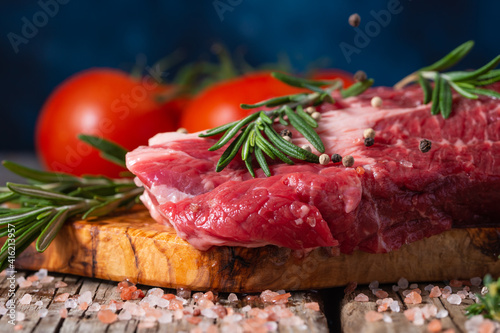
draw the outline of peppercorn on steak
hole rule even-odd
[[[500,201],[500,102],[485,96],[473,101],[454,94],[452,116],[447,120],[430,114],[430,105],[422,105],[422,91],[415,86],[399,90],[381,87],[368,90],[360,96],[337,100],[334,104],[324,104],[318,107],[321,117],[317,131],[324,144],[328,155],[338,154],[325,165],[296,161],[295,166],[268,160],[272,176],[266,177],[256,163],[256,178],[251,177],[242,160],[234,159],[221,173],[214,170],[223,150],[207,151],[217,140],[198,137],[198,134],[164,133],[151,138],[148,146],[139,147],[127,155],[127,166],[136,176],[136,183],[146,189],[141,199],[158,222],[172,225],[181,237],[200,250],[221,245],[255,247],[271,244],[294,249],[306,249],[318,247],[339,247],[341,252],[350,253],[355,250],[379,253],[395,250],[405,244],[443,232],[453,227],[492,226],[499,223]],[[298,133],[291,128],[292,143],[301,146],[309,143]],[[379,96],[383,105],[372,106],[371,99]],[[500,83],[488,88],[500,92]],[[286,127],[276,124],[278,131]],[[342,164],[338,155],[344,157]]]

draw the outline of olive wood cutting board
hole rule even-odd
[[[33,245],[16,259],[16,268],[35,270],[42,268],[52,271],[119,281],[128,279],[135,283],[173,288],[183,287],[193,290],[216,290],[230,292],[257,292],[266,289],[301,290],[341,286],[353,281],[362,284],[377,280],[384,283],[396,282],[402,276],[411,281],[433,281],[455,279],[465,279],[490,273],[495,276],[500,276],[500,228],[453,229],[444,233],[406,245],[398,250],[383,254],[371,254],[358,251],[350,255],[338,254],[331,248],[319,248],[307,253],[271,246],[256,248],[230,247],[214,247],[207,251],[199,251],[177,236],[174,230],[155,222],[144,207],[138,206],[125,213],[91,221],[74,221],[66,223],[45,253],[37,253]]]

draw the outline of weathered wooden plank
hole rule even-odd
[[[465,309],[468,305],[473,304],[473,300],[469,298],[464,299],[460,305],[456,305],[450,304],[447,300],[442,297],[436,298],[429,298],[429,292],[424,289],[429,283],[422,283],[417,286],[422,292],[422,303],[417,305],[404,303],[405,297],[403,289],[393,293],[391,285],[383,285],[379,288],[389,293],[388,297],[398,300],[401,310],[398,314],[390,311],[386,312],[392,318],[392,323],[386,323],[381,321],[373,323],[366,322],[365,315],[370,310],[377,311],[376,303],[377,299],[369,288],[364,286],[355,290],[352,294],[345,296],[342,302],[341,317],[342,328],[345,333],[364,332],[370,333],[381,332],[410,332],[420,333],[427,332],[427,324],[430,321],[426,320],[424,325],[418,326],[407,320],[404,314],[405,310],[415,307],[422,307],[428,304],[432,304],[436,306],[438,310],[447,310],[450,316],[440,319],[443,330],[452,329],[457,333],[466,332],[465,327],[465,323],[467,319],[465,315]],[[369,297],[369,302],[358,302],[354,301],[355,296],[361,293],[363,293]],[[432,283],[434,286],[445,287],[446,283]],[[472,286],[471,291],[475,293],[479,293],[480,289]],[[452,288],[454,294],[464,288]]]
[[[103,305],[109,304],[112,300],[121,301],[119,293],[114,282],[83,278],[58,274],[50,274],[55,276],[53,281],[40,287],[33,286],[29,288],[17,289],[16,299],[20,299],[24,294],[28,293],[34,296],[30,305],[18,305],[17,310],[26,313],[26,319],[20,323],[24,327],[19,332],[60,332],[65,333],[90,332],[94,333],[107,332],[189,332],[198,327],[187,320],[191,315],[184,316],[182,320],[175,320],[167,324],[161,324],[156,321],[152,323],[146,318],[118,321],[112,324],[104,324],[97,317],[97,312],[91,312],[87,310],[73,309],[67,309],[68,313],[67,318],[61,318],[60,310],[64,307],[64,302],[55,302],[54,297],[63,293],[68,292],[71,298],[75,298],[89,290],[93,296],[93,301]],[[324,313],[305,308],[305,303],[318,301],[321,307],[321,300],[317,293],[307,292],[293,292],[287,307],[292,313],[301,318],[303,323],[307,326],[307,330],[312,333],[324,333],[329,331]],[[228,294],[221,294],[218,299],[220,304],[232,308],[234,312],[242,314],[244,318],[249,318],[247,313],[242,312],[243,307],[249,304],[263,308],[266,305],[259,301],[251,302],[239,294],[239,301],[231,303],[227,301]],[[278,332],[288,333],[303,332],[303,327],[282,325],[277,325]],[[227,323],[219,319],[212,319],[201,316],[202,320],[206,325],[214,324],[221,330]],[[5,315],[0,321],[5,320],[4,326],[0,326],[0,332],[13,332],[13,326],[6,323]],[[42,308],[48,308],[48,315],[44,318],[40,318],[38,311]],[[68,286],[56,289],[54,284],[63,280]],[[7,290],[4,282],[0,288],[0,295]],[[187,302],[186,307],[194,305],[194,301],[191,297]],[[43,306],[39,307],[34,305],[37,300],[43,301]],[[21,271],[17,277],[31,275]],[[176,294],[176,290],[168,289],[164,292]],[[147,289],[143,286],[142,290],[147,293]],[[115,313],[119,314],[125,310],[120,310]],[[140,301],[132,301],[136,303]]]
[[[337,255],[329,249],[320,248],[301,256],[289,249],[270,246],[250,249],[238,247],[214,247],[208,251],[199,251],[177,236],[174,230],[155,222],[144,209],[137,208],[131,212],[94,221],[75,221],[66,223],[48,250],[41,254],[31,247],[18,258],[16,263],[26,269],[37,269],[44,267],[54,271],[117,281],[129,278],[135,283],[173,288],[184,287],[194,290],[215,290],[231,292],[257,292],[267,289],[303,290],[346,285],[350,281],[365,283],[375,280],[387,283],[394,282],[394,277],[404,276],[413,281],[426,281],[483,276],[488,273],[500,276],[500,262],[497,258],[484,254],[481,249],[500,248],[499,234],[495,228],[483,229],[481,233],[470,232],[466,229],[456,229],[404,246],[399,250],[384,254],[371,254],[358,251],[348,255]],[[418,265],[411,265],[410,262],[426,262],[425,269]],[[473,237],[482,237],[488,242],[475,242]],[[484,232],[492,237],[486,238]]]

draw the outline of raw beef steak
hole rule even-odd
[[[415,86],[400,91],[381,87],[371,89],[360,96],[337,101],[317,108],[323,114],[318,131],[328,154],[352,155],[356,161],[351,169],[331,162],[326,166],[298,161],[295,166],[279,163],[269,165],[273,176],[267,178],[260,169],[256,170],[257,179],[251,177],[240,158],[236,158],[220,173],[215,172],[215,166],[224,149],[213,152],[207,150],[216,140],[200,138],[195,134],[163,133],[152,138],[148,146],[138,148],[127,155],[127,166],[137,177],[137,184],[146,188],[142,200],[158,222],[172,225],[180,236],[202,251],[220,245],[255,247],[270,244],[297,249],[305,249],[323,246],[338,246],[344,254],[357,250],[378,253],[394,250],[401,246],[455,227],[500,225],[500,101],[484,97],[474,101],[454,95],[452,116],[447,120],[430,114],[430,105],[422,105],[422,91]],[[376,130],[375,145],[368,147],[363,144],[363,131],[368,128]],[[432,149],[426,153],[419,151],[419,142],[424,138],[432,141]],[[373,108],[369,102],[373,96],[381,96],[383,107]],[[293,130],[293,143],[300,146],[308,142]],[[489,87],[499,91],[500,85]]]

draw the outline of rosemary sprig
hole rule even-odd
[[[466,315],[471,316],[478,315],[482,315],[486,318],[495,320],[500,321],[500,279],[493,281],[491,275],[488,274],[484,279],[484,284],[488,290],[485,295],[477,295],[479,302],[471,305],[466,308]]]
[[[500,55],[499,55],[482,67],[473,71],[453,71],[442,73],[440,72],[453,66],[466,56],[470,51],[474,45],[474,41],[468,41],[459,46],[444,57],[433,64],[425,67],[409,75],[403,79],[394,86],[397,90],[408,84],[415,82],[419,83],[424,93],[423,103],[427,104],[432,101],[431,113],[434,115],[440,114],[446,119],[451,115],[452,107],[452,90],[454,90],[465,98],[473,99],[477,99],[479,95],[483,95],[496,98],[500,98],[500,93],[492,90],[478,88],[480,87],[500,81],[500,70],[495,69],[500,62]],[[434,81],[434,88],[430,85],[429,81]]]
[[[2,164],[10,171],[27,179],[28,184],[21,184],[7,183],[6,187],[0,187],[0,204],[8,202],[19,206],[19,208],[0,208],[0,237],[9,236],[0,250],[0,271],[6,268],[13,261],[12,252],[17,256],[36,240],[36,250],[42,252],[46,250],[63,225],[69,218],[78,215],[85,219],[106,215],[121,207],[130,207],[137,202],[139,196],[144,190],[135,185],[132,179],[112,179],[102,176],[89,176],[77,177],[69,174],[39,171],[6,160]],[[124,149],[113,143],[100,138],[85,135],[81,137],[85,142],[89,142],[110,160],[120,165],[124,165]],[[11,249],[15,243],[15,252]]]
[[[253,155],[266,176],[272,175],[266,158],[278,159],[288,164],[295,164],[291,158],[319,164],[318,156],[285,140],[274,130],[273,125],[278,122],[285,126],[291,125],[308,140],[317,151],[323,153],[325,148],[319,136],[314,130],[319,124],[302,108],[313,105],[318,105],[325,102],[334,102],[331,93],[335,90],[339,90],[343,98],[359,95],[373,84],[373,79],[358,82],[346,89],[342,88],[341,80],[323,81],[309,80],[295,77],[280,73],[274,72],[273,77],[291,86],[305,88],[311,91],[310,93],[301,93],[273,98],[254,104],[241,104],[242,109],[252,109],[260,107],[275,108],[268,111],[261,111],[252,114],[243,119],[210,130],[198,136],[203,137],[209,137],[224,133],[217,142],[208,150],[213,151],[221,148],[233,140],[223,153],[216,167],[217,172],[222,171],[236,156],[240,150],[242,159],[251,175],[255,177],[252,163]]]

